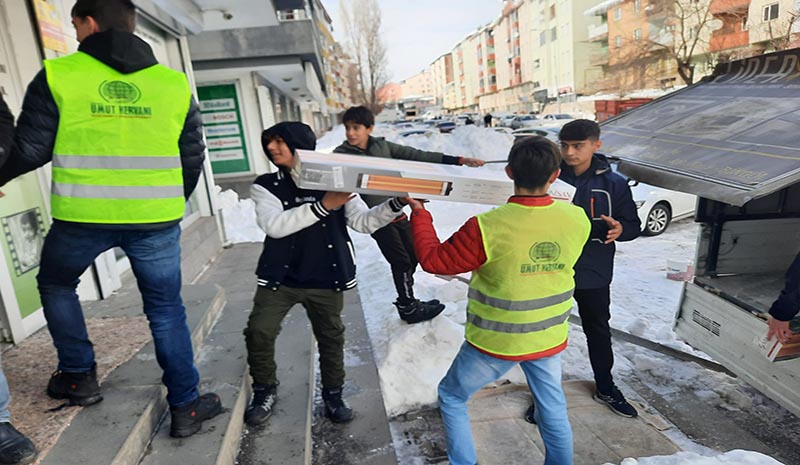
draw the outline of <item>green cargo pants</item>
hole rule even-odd
[[[345,327],[341,318],[343,306],[343,294],[332,290],[320,289],[301,289],[282,286],[276,291],[259,286],[254,297],[254,305],[244,332],[251,375],[255,384],[277,384],[275,353],[275,343],[281,328],[281,323],[290,309],[296,304],[300,304],[305,308],[318,344],[320,368],[323,388],[335,388],[343,385],[345,376],[344,365],[344,337]]]

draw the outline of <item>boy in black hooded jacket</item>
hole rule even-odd
[[[245,335],[254,394],[244,418],[249,425],[261,424],[271,415],[276,399],[277,380],[275,358],[275,343],[282,321],[291,307],[299,303],[305,307],[318,343],[322,378],[322,393],[327,415],[333,422],[342,423],[352,420],[353,412],[341,398],[344,379],[344,325],[341,319],[343,292],[356,286],[354,250],[347,231],[348,226],[359,232],[370,233],[392,221],[405,204],[395,197],[369,209],[360,198],[350,193],[330,192],[301,189],[294,183],[290,173],[296,166],[296,149],[315,150],[316,137],[308,125],[297,122],[283,122],[265,130],[262,135],[262,148],[279,171],[258,177],[251,187],[251,196],[256,204],[257,223],[266,234],[263,251],[257,266],[258,286]]]

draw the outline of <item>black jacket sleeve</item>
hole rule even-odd
[[[0,186],[17,177],[45,165],[52,160],[52,156],[59,124],[59,112],[48,84],[45,70],[41,70],[29,85],[23,102],[23,106],[17,124],[12,151],[6,163],[0,171]]]
[[[0,92],[0,168],[2,168],[10,153],[13,142],[14,126],[14,118]]]
[[[798,255],[791,265],[786,274],[786,281],[785,286],[778,298],[772,305],[769,311],[770,315],[776,319],[782,321],[788,321],[793,319],[800,311],[800,255]]]
[[[179,141],[180,154],[183,173],[184,194],[186,199],[189,198],[196,187],[201,173],[205,156],[205,144],[203,138],[203,127],[202,116],[198,105],[194,98],[192,98],[183,129]]]

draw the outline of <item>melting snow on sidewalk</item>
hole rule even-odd
[[[466,316],[467,285],[457,280],[447,281],[419,270],[415,275],[417,297],[424,300],[436,298],[446,305],[443,315],[429,322],[409,326],[400,320],[392,303],[395,296],[390,270],[373,239],[369,236],[351,232],[357,253],[359,291],[380,376],[387,413],[392,416],[437,403],[436,386],[445,373],[463,341]],[[689,261],[693,259],[698,227],[689,220],[673,223],[662,236],[641,238],[631,242],[618,244],[612,295],[612,327],[691,353],[693,349],[676,338],[672,326],[681,291],[681,283],[665,279],[666,259]],[[689,364],[653,357],[652,353],[628,344],[616,344],[616,373],[636,372],[649,374],[658,393],[688,387],[704,395],[710,403],[730,409],[744,409],[753,407],[751,398],[739,389],[739,383],[724,374],[688,368]],[[513,142],[512,136],[472,126],[464,126],[447,135],[401,137],[391,130],[377,127],[374,135],[399,143],[458,156],[478,157],[487,160],[505,159]],[[781,465],[778,461],[758,453],[738,450],[718,455],[679,436],[678,441],[685,451],[669,457],[626,459],[620,465]],[[234,193],[227,191],[219,194],[228,240],[232,242],[262,241],[264,236],[255,223],[253,203],[249,200],[238,200]],[[487,210],[488,206],[431,201],[427,208],[431,210],[440,240],[445,240],[471,216]],[[592,379],[585,339],[580,328],[570,326],[570,346],[561,356],[565,379]],[[330,151],[344,139],[344,127],[338,126],[318,141],[318,150]],[[505,377],[513,383],[525,384],[523,373],[516,368]],[[479,169],[503,169],[503,163],[497,163]]]

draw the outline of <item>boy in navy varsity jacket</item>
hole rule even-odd
[[[264,131],[262,135],[262,145],[270,161],[279,168],[277,172],[259,176],[251,187],[251,196],[256,204],[257,223],[266,234],[264,246],[257,268],[258,283],[253,309],[244,332],[254,393],[244,419],[250,425],[262,424],[272,413],[277,391],[275,344],[283,318],[296,303],[305,307],[318,343],[323,393],[327,416],[335,423],[349,422],[354,414],[341,397],[345,377],[343,353],[345,327],[341,319],[343,291],[356,287],[354,250],[346,226],[360,232],[370,233],[392,221],[406,203],[395,197],[369,209],[359,197],[350,193],[316,191],[297,188],[290,174],[296,163],[296,149],[315,150],[316,138],[309,126],[298,122],[282,122]]]
[[[425,272],[451,275],[472,271],[468,295],[466,340],[438,388],[440,409],[447,436],[447,453],[451,465],[474,465],[477,461],[466,404],[469,398],[486,384],[496,380],[517,364],[521,366],[539,408],[536,412],[541,436],[545,445],[545,465],[571,465],[573,461],[573,442],[561,380],[560,352],[567,347],[568,322],[575,285],[573,268],[579,257],[589,234],[589,221],[579,207],[554,200],[546,192],[558,176],[561,157],[555,144],[542,137],[529,137],[516,142],[510,151],[506,173],[514,182],[515,195],[504,205],[471,218],[443,244],[438,241],[430,215],[419,201],[411,200],[414,243],[418,258]]]

